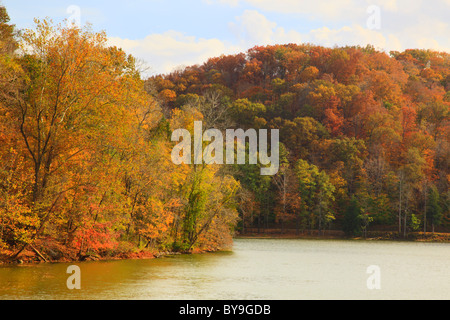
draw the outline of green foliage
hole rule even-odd
[[[260,103],[256,103],[252,102],[247,99],[239,99],[234,101],[231,107],[230,113],[232,117],[236,122],[240,123],[246,127],[251,126],[256,116],[261,116],[266,111],[266,107]]]
[[[334,195],[335,187],[331,183],[328,175],[324,171],[320,171],[315,165],[311,165],[307,161],[299,159],[295,167],[298,183],[300,196],[302,200],[302,204],[301,215],[309,215],[311,225],[317,223],[320,230],[327,223],[334,220],[334,215],[330,208],[331,204],[334,200]]]
[[[422,223],[420,219],[419,219],[417,215],[413,214],[412,214],[409,221],[409,228],[413,231],[418,231],[420,228]]]
[[[436,187],[434,186],[432,187],[431,187],[428,194],[427,215],[427,219],[431,222],[433,226],[437,226],[441,223],[443,215],[443,211],[440,202],[440,196],[438,191]]]
[[[355,197],[352,197],[347,207],[342,224],[342,228],[345,233],[348,237],[358,236],[361,235],[362,230],[361,226],[362,222],[362,209],[358,201]]]
[[[202,182],[203,176],[205,174],[205,170],[200,169],[199,171],[194,171],[193,174],[191,183],[186,185],[188,190],[187,191],[188,193],[186,197],[187,202],[183,219],[183,243],[187,243],[189,245],[189,249],[195,243],[195,239],[199,217],[204,211],[206,206],[208,191]]]

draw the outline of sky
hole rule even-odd
[[[450,52],[450,0],[243,0],[48,0],[0,0],[1,4],[5,5],[13,23],[20,29],[34,27],[33,18],[51,18],[55,23],[67,21],[83,26],[89,22],[95,31],[105,31],[111,45],[115,45],[145,62],[151,74],[168,73],[178,68],[206,62],[208,58],[245,51],[257,45],[296,43],[308,43],[330,47],[338,46],[371,44],[377,49],[386,51],[416,48]]]

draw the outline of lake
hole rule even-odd
[[[241,300],[279,300],[390,299],[450,299],[450,243],[438,243],[368,241],[277,239],[235,239],[234,246],[231,251],[192,255],[177,255],[148,260],[99,261],[89,262],[8,266],[0,267],[0,299],[45,299],[126,300],[131,299],[184,300],[188,299]],[[69,276],[67,267],[74,264],[80,267],[81,289],[68,290],[66,282]]]

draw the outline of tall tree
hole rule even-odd
[[[443,210],[440,204],[440,197],[436,187],[433,186],[429,189],[427,209],[427,219],[429,219],[431,223],[432,227],[433,234],[435,230],[435,226],[439,225],[441,223]]]
[[[324,171],[320,171],[319,168],[314,165],[309,164],[307,161],[300,159],[296,164],[295,168],[299,186],[299,191],[302,203],[302,211],[299,213],[303,216],[307,218],[311,230],[316,224],[320,235],[326,224],[335,218],[330,205],[334,198],[335,187],[330,182],[329,176]]]

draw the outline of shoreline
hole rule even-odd
[[[0,254],[0,267],[11,266],[30,266],[42,264],[65,263],[72,263],[72,264],[97,261],[100,262],[130,260],[149,260],[162,258],[170,256],[182,255],[201,254],[215,252],[225,251],[228,249],[224,248],[215,250],[207,249],[195,249],[191,252],[162,251],[158,251],[150,249],[136,249],[135,251],[123,252],[117,252],[115,253],[102,255],[101,253],[89,253],[82,255],[75,255],[70,251],[62,253],[62,256],[56,259],[45,259],[40,252],[36,252],[34,248],[28,248],[22,252],[19,256],[12,260],[12,255],[4,254]]]
[[[299,233],[295,232],[286,232],[282,233],[278,230],[267,230],[269,231],[257,232],[246,232],[235,235],[234,239],[293,239],[316,240],[348,240],[371,241],[392,241],[415,242],[450,243],[450,233],[434,233],[428,232],[425,234],[422,232],[415,232],[407,234],[406,238],[396,232],[388,231],[368,231],[366,237],[360,236],[349,237],[338,231],[326,231],[321,235],[319,235],[316,229],[312,233],[308,232],[303,232]]]
[[[47,261],[39,260],[35,257],[30,254],[30,252],[26,252],[24,256],[20,256],[13,260],[6,258],[0,258],[0,267],[17,266],[30,266],[44,264],[69,263],[76,264],[76,263],[93,262],[97,261],[98,262],[119,261],[128,260],[149,260],[161,258],[169,256],[194,254],[204,253],[202,252],[189,253],[171,252],[161,252],[157,253],[143,250],[143,251],[124,254],[122,253],[117,255],[107,256],[101,256],[96,254],[88,255],[88,257],[81,259],[72,259],[65,257],[60,259]]]
[[[274,240],[279,239],[318,240],[342,240],[365,241],[388,241],[411,242],[446,243],[450,243],[450,233],[428,233],[418,232],[408,234],[406,238],[399,236],[398,232],[376,231],[367,232],[367,236],[347,237],[341,233],[328,230],[323,235],[318,235],[317,230],[312,233],[308,232],[298,233],[290,231],[282,233],[278,230],[271,229],[264,232],[252,232],[238,233],[234,235],[233,239],[270,239]],[[92,261],[107,261],[130,260],[147,260],[156,259],[169,256],[178,255],[200,254],[204,253],[225,251],[227,249],[207,250],[196,250],[192,252],[180,252],[158,251],[143,249],[130,252],[120,252],[116,254],[108,255],[102,255],[98,253],[87,254],[80,256],[74,256],[71,252],[67,252],[57,259],[44,259],[40,253],[30,248],[23,252],[12,261],[11,256],[4,254],[0,256],[0,266],[35,265],[50,263],[76,263]]]

